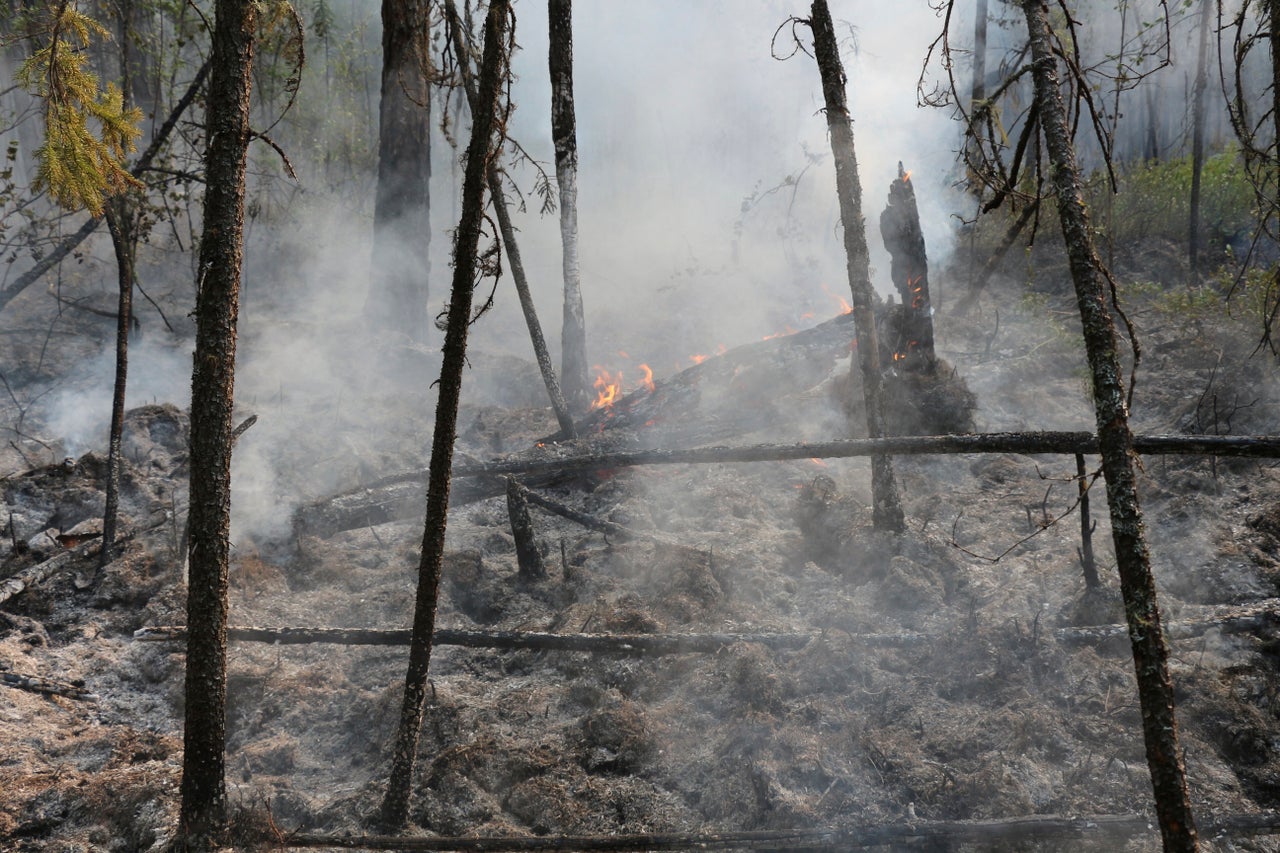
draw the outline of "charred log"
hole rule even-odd
[[[0,685],[48,696],[60,696],[74,700],[96,702],[100,698],[81,684],[60,682],[36,676],[12,672],[0,672]]]
[[[457,483],[450,499],[455,506],[501,495],[505,487],[499,477],[516,474],[535,484],[546,485],[569,481],[587,472],[644,465],[725,463],[862,457],[880,453],[915,455],[991,453],[1046,454],[1098,454],[1098,441],[1093,433],[1047,431],[833,440],[825,442],[708,447],[676,450],[619,450],[620,443],[608,433],[557,445],[543,445],[501,460],[458,465],[452,470]],[[308,504],[300,509],[295,519],[295,533],[325,538],[343,531],[412,517],[420,512],[427,472],[420,470],[387,477],[368,486]],[[1280,436],[1135,435],[1133,449],[1142,455],[1209,455],[1248,458],[1280,458]]]
[[[637,851],[746,849],[836,851],[893,845],[968,843],[1004,845],[1066,838],[1117,842],[1152,834],[1151,819],[1147,814],[1073,816],[1040,815],[994,820],[929,821],[925,820],[854,827],[712,833],[661,833],[608,836],[444,837],[351,836],[291,834],[287,840],[289,848],[332,848],[372,850],[429,851],[466,851],[470,853],[514,853],[518,851]],[[1240,837],[1275,834],[1280,828],[1280,813],[1224,815],[1203,821],[1205,832],[1211,836]]]
[[[772,649],[800,649],[823,635],[798,633],[617,634],[526,632],[437,629],[432,640],[435,646],[582,652],[644,656],[695,653],[714,653],[737,643],[756,643]],[[409,644],[409,630],[387,629],[234,626],[227,629],[229,640],[292,645],[321,644],[383,646],[403,646]],[[1244,606],[1218,609],[1203,618],[1169,623],[1168,634],[1171,639],[1196,639],[1215,629],[1225,634],[1253,633],[1280,624],[1280,599],[1271,599]],[[956,641],[950,634],[896,633],[838,634],[839,641],[867,647],[901,648],[932,645],[946,646]],[[1125,638],[1127,625],[1113,624],[1062,628],[1045,633],[1065,645],[1095,645]],[[133,640],[151,642],[178,642],[186,638],[185,626],[149,626],[134,631]]]

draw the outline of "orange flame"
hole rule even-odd
[[[643,363],[639,365],[640,369],[644,372],[644,376],[641,381],[642,387],[646,388],[651,393],[655,391],[655,385],[653,379],[653,371],[648,365]]]
[[[597,399],[590,405],[591,410],[603,409],[611,407],[621,393],[622,374],[620,370],[616,375],[598,365],[593,368],[597,373],[593,386],[597,392]]]

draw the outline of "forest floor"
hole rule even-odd
[[[453,508],[438,627],[565,632],[803,632],[814,639],[793,651],[740,642],[711,653],[649,657],[437,647],[411,818],[417,835],[542,835],[781,829],[1017,816],[1150,813],[1152,801],[1127,643],[1060,643],[1055,628],[1122,621],[1101,488],[1092,493],[1103,592],[1086,592],[1080,565],[1074,458],[979,455],[896,459],[909,530],[896,542],[871,533],[866,459],[630,468],[552,488],[549,497],[660,537],[665,543],[607,538],[535,509],[535,526],[549,549],[549,578],[522,583],[502,498]],[[135,410],[130,420],[126,512],[137,524],[171,513],[98,576],[87,561],[11,598],[0,611],[0,671],[81,683],[97,701],[0,690],[0,849],[19,851],[159,851],[175,832],[181,750],[183,646],[133,640],[135,629],[185,622],[177,519],[186,488],[185,414],[161,404]],[[227,761],[230,797],[248,825],[292,831],[361,834],[381,800],[402,693],[406,649],[243,643],[230,649]],[[1140,482],[1164,616],[1170,620],[1210,618],[1225,608],[1280,596],[1280,470],[1273,461],[1156,457],[1146,459]],[[1012,279],[992,283],[969,316],[950,316],[948,297],[938,304],[938,349],[976,396],[976,430],[1093,429],[1074,304],[1053,267],[1037,274],[1039,293]],[[1200,819],[1280,808],[1280,633],[1273,626],[1237,636],[1213,632],[1173,643],[1171,662],[1193,801]],[[300,540],[240,537],[231,571],[231,624],[403,629],[411,622],[421,518]],[[1176,310],[1170,287],[1137,289],[1127,303],[1144,348],[1134,405],[1135,432],[1280,434],[1280,384],[1274,359],[1252,353],[1258,330],[1220,310]],[[9,522],[0,579],[55,553],[45,530],[69,530],[100,508],[102,461],[92,454],[10,475],[2,484]],[[520,382],[467,402],[458,449],[481,459],[526,448],[554,430],[554,419]],[[342,447],[361,457],[332,484],[341,488],[420,465],[426,426],[414,422],[395,448],[371,452],[358,444],[363,409],[348,405]],[[1117,261],[1120,280],[1176,280],[1171,246]],[[1280,838],[1206,839],[1205,850],[1280,850]],[[1120,843],[1075,841],[968,849],[1117,850]],[[865,634],[921,634],[914,644],[871,645]],[[822,524],[812,525],[815,479],[824,484]],[[957,273],[935,276],[947,297],[963,290]],[[1128,841],[1125,850],[1157,850],[1152,834]],[[314,457],[300,436],[292,453]]]

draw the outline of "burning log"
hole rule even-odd
[[[464,851],[468,853],[523,853],[530,851],[612,851],[616,853],[647,851],[747,849],[832,851],[889,846],[943,844],[994,844],[1002,848],[1014,843],[1067,839],[1082,839],[1115,843],[1154,833],[1151,816],[1141,814],[1076,816],[1036,815],[993,820],[926,820],[836,828],[749,831],[716,833],[656,833],[604,836],[446,837],[355,836],[291,834],[286,840],[289,848],[331,848],[372,850],[427,851]],[[1221,815],[1201,821],[1202,831],[1210,837],[1240,837],[1276,834],[1280,829],[1280,813]],[[277,839],[263,838],[270,847],[280,844]]]
[[[9,687],[50,696],[56,695],[75,700],[94,702],[98,701],[99,697],[84,687],[82,682],[69,684],[55,681],[38,676],[27,675],[11,672],[0,672],[0,684]]]
[[[778,651],[800,649],[825,635],[802,633],[619,634],[606,634],[436,629],[432,644],[480,648],[583,652],[643,656],[697,653],[714,653],[737,643],[756,643]],[[228,640],[293,645],[320,644],[386,646],[407,646],[410,636],[409,630],[241,626],[228,628]],[[1167,627],[1170,639],[1195,639],[1215,630],[1228,634],[1247,634],[1280,623],[1280,599],[1273,598],[1247,605],[1218,609],[1203,618],[1169,623]],[[907,648],[931,645],[952,646],[956,639],[948,634],[896,633],[830,635],[844,642],[875,648]],[[1064,645],[1101,644],[1127,636],[1127,625],[1108,625],[1060,628],[1045,633]],[[186,639],[185,626],[152,626],[139,629],[133,634],[134,641],[177,642]]]
[[[547,571],[543,557],[535,536],[524,491],[515,478],[510,475],[506,480],[506,496],[509,519],[516,547],[518,566],[518,574],[521,580],[533,581],[547,578]]]
[[[887,206],[880,216],[880,228],[883,242],[891,257],[891,278],[900,296],[901,304],[892,319],[891,331],[886,342],[891,348],[894,366],[910,372],[933,374],[937,366],[934,342],[933,311],[929,290],[927,253],[920,223],[914,188],[910,181],[910,175],[899,161],[897,178],[890,186]]]

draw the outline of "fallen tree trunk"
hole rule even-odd
[[[437,629],[432,644],[480,648],[573,651],[644,656],[714,652],[737,643],[757,643],[773,649],[798,649],[824,636],[846,642],[875,647],[910,647],[954,642],[955,637],[911,632],[876,634],[737,633],[677,634],[603,634]],[[409,644],[409,630],[241,626],[228,628],[229,640],[295,645],[325,643],[341,645],[402,646]],[[1225,634],[1249,633],[1280,622],[1280,599],[1269,599],[1257,603],[1220,610],[1205,618],[1168,623],[1167,634],[1172,639],[1194,639],[1216,629]],[[1074,645],[1096,644],[1127,636],[1127,625],[1109,625],[1059,628],[1047,633],[1060,643]],[[186,629],[182,626],[155,626],[138,629],[133,636],[135,641],[176,642],[185,639]]]
[[[97,702],[100,697],[81,685],[70,684],[55,681],[38,676],[27,675],[11,672],[0,672],[0,684],[9,687],[50,696],[56,695],[75,700]]]
[[[547,486],[583,473],[644,465],[725,463],[864,457],[879,454],[899,456],[981,453],[1052,454],[1098,454],[1098,442],[1094,433],[1050,431],[929,436],[902,436],[878,439],[847,439],[808,443],[705,447],[679,450],[619,449],[622,442],[606,433],[556,445],[546,444],[498,461],[460,464],[452,469],[456,485],[450,499],[455,506],[504,494],[505,486],[499,477],[518,474],[528,485]],[[414,517],[421,511],[427,472],[420,470],[387,477],[370,485],[302,506],[295,517],[295,530],[301,534],[325,537],[348,530]],[[1280,436],[1135,435],[1134,450],[1143,455],[1205,455],[1252,458],[1280,458]]]
[[[1153,834],[1152,818],[1144,814],[1075,816],[1036,815],[998,820],[918,821],[853,827],[711,833],[660,833],[608,836],[444,837],[349,836],[293,834],[283,840],[262,839],[271,846],[295,848],[324,848],[413,851],[465,851],[469,853],[513,853],[527,851],[643,851],[746,849],[795,850],[843,850],[922,842],[996,844],[1078,838],[1093,841],[1115,841]],[[1274,813],[1224,815],[1201,821],[1206,836],[1240,837],[1280,833],[1280,814]]]

